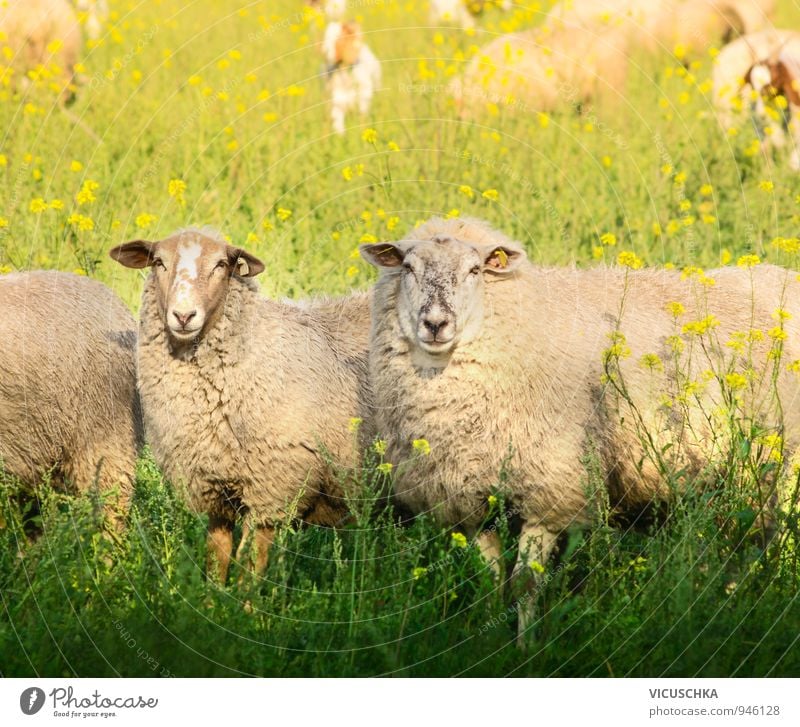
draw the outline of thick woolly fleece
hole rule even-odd
[[[385,272],[375,287],[370,361],[377,431],[388,440],[387,458],[395,465],[396,499],[416,513],[432,511],[444,524],[475,530],[487,516],[487,497],[497,488],[500,472],[505,467],[511,504],[525,522],[539,523],[552,532],[590,520],[590,500],[587,495],[586,455],[598,456],[614,504],[624,509],[667,495],[657,471],[645,455],[629,408],[603,380],[603,352],[611,346],[623,292],[626,298],[619,328],[626,337],[630,355],[620,361],[623,380],[657,445],[674,444],[664,455],[676,469],[686,465],[688,473],[698,473],[712,450],[712,433],[698,406],[691,407],[691,428],[682,426],[681,407],[664,408],[661,391],[675,399],[680,391],[668,338],[681,331],[682,324],[714,314],[721,323],[712,333],[722,346],[735,331],[768,330],[777,325],[771,314],[779,305],[794,315],[785,324],[787,335],[783,362],[777,374],[789,448],[797,446],[800,423],[797,375],[786,370],[786,362],[800,359],[800,287],[793,272],[765,265],[748,270],[729,268],[708,273],[717,280],[712,288],[682,277],[678,271],[609,269],[539,269],[525,261],[517,273],[500,278],[487,275],[484,289],[485,319],[479,336],[456,348],[444,369],[417,369],[411,361],[410,344],[400,332],[396,304],[400,273]],[[719,387],[702,376],[712,366],[698,343],[686,337],[686,347],[693,346],[688,379],[702,381],[704,411],[712,413],[720,403]],[[412,233],[413,240],[445,236],[490,242],[486,226],[440,221]],[[777,430],[777,416],[767,383],[744,402],[756,416]],[[762,367],[772,340],[764,333],[764,341],[753,345],[753,363]],[[640,362],[647,353],[656,353],[664,363],[664,371],[650,370]],[[427,438],[432,450],[429,456],[414,455],[412,441]],[[674,300],[687,308],[677,323],[666,307]],[[724,426],[719,424],[717,446],[724,446]]]
[[[316,301],[300,305],[270,301],[260,296],[253,281],[232,277],[221,317],[186,353],[174,351],[159,311],[153,274],[145,284],[142,302],[138,359],[138,377],[144,412],[146,438],[160,467],[195,510],[231,518],[248,513],[255,524],[270,525],[290,513],[318,523],[335,524],[343,508],[339,472],[356,465],[359,453],[357,438],[348,428],[351,417],[368,418],[367,356],[369,325],[369,297],[361,293],[340,300]],[[333,472],[325,459],[330,457],[336,465]]]
[[[117,296],[100,283],[84,277],[50,270],[0,276],[0,457],[6,470],[26,483],[34,484],[52,469],[55,483],[72,484],[82,493],[97,484],[101,491],[119,487],[124,508],[132,490],[138,448],[141,442],[141,421],[135,382],[136,323],[130,313]]]

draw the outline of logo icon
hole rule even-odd
[[[20,708],[25,715],[34,715],[44,706],[45,700],[45,692],[41,689],[37,687],[31,687],[24,690],[20,697]]]

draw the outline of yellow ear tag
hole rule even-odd
[[[506,252],[502,249],[497,249],[496,252],[497,257],[500,263],[500,268],[505,268],[508,263],[508,256]]]
[[[249,272],[249,266],[245,259],[241,257],[237,259],[237,264],[238,274],[242,276],[247,276]]]

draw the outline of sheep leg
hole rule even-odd
[[[268,561],[270,547],[274,539],[275,531],[273,526],[264,524],[260,524],[255,527],[255,540],[254,544],[255,550],[255,558],[253,570],[255,575],[261,575],[265,571]]]
[[[209,578],[215,580],[221,584],[225,583],[230,563],[233,545],[233,535],[234,523],[229,519],[219,515],[211,514],[209,518],[207,541],[207,573]]]
[[[544,569],[557,540],[557,534],[538,523],[524,522],[520,536],[518,557],[514,568],[513,577],[514,583],[521,585],[521,593],[517,601],[518,624],[517,645],[523,646],[527,633],[535,621],[535,603],[536,593],[543,581]]]
[[[134,449],[128,441],[121,445],[116,442],[101,445],[89,444],[64,461],[63,470],[66,479],[71,482],[80,493],[96,492],[104,498],[105,521],[110,531],[117,534],[124,532],[133,488],[133,474],[135,470],[135,456],[128,456],[119,453]]]
[[[501,576],[501,570],[502,550],[499,537],[495,531],[491,530],[485,530],[480,532],[476,538],[476,542],[483,557],[492,571],[494,576],[498,578]]]

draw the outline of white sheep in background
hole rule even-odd
[[[352,417],[366,418],[367,398],[366,374],[370,300],[364,293],[333,301],[311,301],[304,305],[277,302],[261,297],[252,278],[265,268],[259,260],[241,249],[228,245],[218,233],[208,229],[186,229],[158,242],[134,241],[113,248],[110,256],[129,268],[152,268],[141,297],[138,378],[147,440],[160,467],[194,510],[208,514],[208,572],[225,581],[231,556],[235,521],[243,516],[245,531],[237,557],[253,535],[256,573],[264,570],[277,521],[294,514],[307,521],[334,526],[347,510],[340,487],[342,473],[329,466],[328,455],[341,469],[358,466],[358,438],[349,428]]]
[[[430,0],[430,22],[434,25],[450,24],[457,25],[466,29],[475,27],[475,21],[464,0]]]
[[[25,73],[40,66],[55,64],[59,67],[65,88],[74,83],[74,68],[79,59],[82,47],[82,33],[75,10],[67,0],[6,0],[0,4],[0,46],[7,46],[13,54],[11,64],[23,78]],[[65,90],[65,99],[72,94]]]
[[[613,98],[622,93],[628,68],[626,35],[618,28],[609,25],[601,28],[578,26],[562,26],[553,33],[537,28],[498,37],[471,59],[463,75],[452,83],[451,89],[462,112],[485,108],[488,102],[529,111],[548,111],[561,106],[576,106],[605,94]]]
[[[394,464],[396,500],[417,513],[432,512],[442,523],[476,536],[485,555],[498,556],[497,537],[477,531],[490,515],[489,498],[506,468],[509,505],[523,520],[519,552],[538,562],[536,570],[545,564],[558,535],[567,527],[592,522],[592,504],[586,490],[585,456],[598,457],[613,508],[627,509],[669,496],[669,488],[631,426],[631,411],[610,385],[603,386],[603,358],[616,330],[624,333],[631,356],[619,360],[622,378],[657,447],[673,444],[660,452],[674,469],[696,475],[702,468],[714,433],[703,412],[691,410],[690,427],[682,426],[680,407],[664,412],[658,392],[671,390],[673,366],[664,340],[675,332],[675,319],[667,304],[676,300],[687,308],[681,322],[713,315],[721,322],[715,332],[721,344],[736,331],[774,327],[773,312],[780,305],[795,315],[786,322],[786,361],[800,359],[800,286],[793,271],[762,265],[750,270],[730,268],[712,272],[717,284],[707,288],[675,271],[600,267],[588,270],[536,268],[527,261],[523,248],[483,222],[467,219],[432,219],[397,244],[381,243],[360,246],[363,257],[383,272],[374,289],[370,359],[377,434],[387,438],[387,460]],[[787,452],[797,445],[800,423],[798,378],[781,365],[776,377],[785,416]],[[780,431],[773,399],[756,392],[749,412],[770,431]],[[691,381],[718,360],[694,346],[691,361],[681,361]],[[708,413],[721,403],[713,379],[701,395]],[[665,358],[661,371],[649,370],[639,362],[650,352]],[[764,366],[771,343],[753,349],[753,366]],[[430,456],[414,455],[413,440],[428,439]],[[530,572],[521,556],[514,570]],[[626,303],[619,321],[623,291]]]
[[[688,50],[703,50],[711,44],[721,44],[740,34],[756,31],[768,24],[775,5],[775,0],[571,0],[554,6],[544,18],[543,25],[557,31],[560,24],[586,26],[623,25],[631,41],[631,50],[642,48],[652,51],[663,50],[672,51],[675,45],[683,45]]]
[[[725,129],[734,124],[739,111],[752,115],[754,121],[764,130],[764,149],[785,147],[787,143],[793,144],[789,159],[790,168],[800,169],[800,118],[800,101],[793,80],[800,77],[800,33],[792,30],[771,29],[743,36],[725,47],[716,58],[713,73],[713,97],[718,119]],[[788,103],[786,131],[781,119],[772,118],[766,109],[765,102],[775,93],[782,94]]]
[[[0,275],[0,461],[5,470],[32,488],[51,472],[54,485],[84,493],[96,488],[105,495],[116,489],[118,497],[108,502],[108,520],[120,528],[133,490],[136,460],[143,433],[135,379],[136,326],[133,317],[118,297],[101,283],[84,277],[52,270]]]
[[[380,62],[364,41],[361,29],[357,23],[349,22],[330,22],[326,28],[321,50],[326,61],[331,98],[331,115],[334,131],[340,134],[345,133],[345,115],[355,107],[363,117],[369,112],[374,94],[380,87],[382,76]]]
[[[86,17],[85,25],[87,37],[93,40],[97,40],[100,36],[102,32],[102,26],[107,20],[109,16],[108,0],[77,0],[75,4],[76,9]]]

